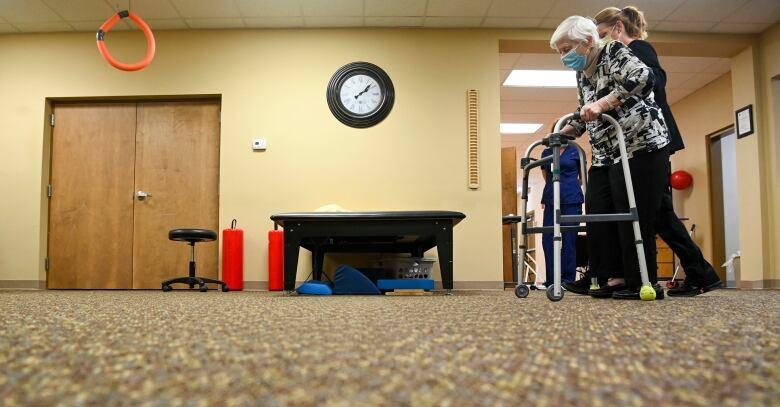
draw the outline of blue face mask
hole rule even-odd
[[[576,71],[580,71],[584,70],[587,62],[587,58],[586,55],[581,55],[576,52],[576,47],[561,57],[563,64],[569,68]]]

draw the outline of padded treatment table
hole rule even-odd
[[[453,227],[466,217],[464,213],[449,211],[397,211],[393,212],[307,212],[277,214],[270,216],[276,227],[281,226],[284,230],[284,289],[291,292],[294,288],[300,246],[312,252],[313,273],[316,280],[321,278],[325,252],[360,253],[409,253],[415,257],[422,257],[426,250],[437,248],[444,290],[453,289]]]

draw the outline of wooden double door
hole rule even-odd
[[[168,230],[175,228],[203,228],[217,231],[218,223],[218,196],[220,105],[218,101],[183,101],[174,102],[58,104],[53,107],[51,178],[48,248],[49,266],[47,286],[53,289],[137,289],[160,288],[162,280],[187,274],[190,254],[186,243],[167,240]],[[198,276],[217,278],[218,242],[205,242],[196,245]]]

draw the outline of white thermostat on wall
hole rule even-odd
[[[259,151],[266,150],[267,146],[267,142],[266,139],[258,138],[259,139],[254,139],[252,142],[252,149],[256,151]]]

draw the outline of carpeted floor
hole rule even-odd
[[[668,299],[651,303],[592,299],[569,294],[561,302],[552,303],[538,290],[522,301],[509,292],[456,292],[453,296],[411,297],[287,297],[255,292],[219,292],[0,291],[0,405],[9,406],[68,405],[109,405],[198,406],[202,405],[335,406],[498,406],[502,405],[581,406],[715,406],[780,405],[780,291],[717,291],[691,299]]]

